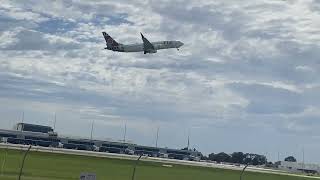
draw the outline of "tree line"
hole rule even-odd
[[[266,157],[267,156],[256,154],[250,153],[236,152],[229,154],[222,152],[216,154],[214,153],[212,153],[207,156],[203,156],[202,154],[201,159],[204,160],[209,160],[214,161],[218,163],[224,162],[227,163],[241,164],[258,165],[274,166],[275,164],[276,166],[280,165],[280,161],[273,163],[268,161]],[[285,158],[284,161],[293,162],[297,162],[296,158],[292,156],[289,156]]]
[[[259,165],[263,165],[267,164],[267,160],[266,156],[257,154],[250,153],[236,152],[229,154],[222,152],[216,154],[214,153],[212,153],[207,156],[202,156],[202,160],[208,160],[215,161],[219,163],[224,162],[229,163],[242,164]]]
[[[272,167],[280,165],[280,161],[274,162],[268,162],[266,156],[252,153],[235,152],[231,154],[228,154],[224,152],[216,153],[218,154],[212,153],[207,156],[202,155],[200,151],[201,156],[201,160],[209,160],[214,161],[218,163],[224,162],[227,163],[241,164],[258,165],[265,165],[269,167]],[[297,162],[296,158],[293,156],[289,156],[284,159],[284,161],[293,162]],[[198,151],[195,149],[188,149],[187,147],[182,149],[183,150]]]

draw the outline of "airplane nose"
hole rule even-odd
[[[183,46],[185,44],[179,41],[178,46],[179,44],[179,47]]]

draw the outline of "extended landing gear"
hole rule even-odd
[[[177,47],[177,51],[180,51],[179,47],[178,49]]]

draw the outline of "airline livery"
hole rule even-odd
[[[159,50],[164,49],[176,48],[178,51],[180,47],[184,45],[181,41],[166,41],[150,42],[148,39],[147,40],[141,32],[141,35],[143,43],[137,44],[129,44],[127,45],[121,44],[116,41],[110,36],[105,32],[102,32],[103,35],[105,39],[107,47],[103,49],[105,49],[120,52],[144,52],[144,54],[151,53],[156,53],[158,49]]]

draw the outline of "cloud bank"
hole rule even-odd
[[[310,161],[320,161],[311,157],[320,149],[314,142],[319,140],[320,80],[319,63],[320,17],[318,1],[310,0],[263,0],[255,2],[245,0],[240,3],[234,0],[213,2],[188,0],[166,1],[130,1],[122,0],[111,2],[97,0],[91,1],[74,0],[44,1],[28,0],[24,1],[4,0],[0,6],[0,98],[4,128],[8,128],[16,122],[21,112],[26,110],[29,122],[46,123],[54,111],[58,113],[61,124],[57,130],[64,133],[88,136],[83,132],[93,119],[98,124],[96,138],[110,137],[116,139],[121,138],[122,128],[125,121],[132,130],[130,136],[134,142],[149,145],[155,144],[154,128],[160,127],[160,145],[172,147],[183,147],[186,143],[186,134],[191,128],[193,145],[204,152],[232,151],[269,152],[270,158],[274,158],[279,150],[283,152],[283,156],[293,154],[298,156],[303,147],[310,152]],[[161,51],[156,54],[144,55],[140,53],[125,54],[102,50],[105,43],[101,35],[101,31],[106,31],[118,41],[123,43],[140,42],[139,32],[144,32],[148,39],[153,41],[169,39],[182,41],[186,44],[179,52],[172,50]],[[243,139],[243,143],[235,142],[237,138]],[[75,122],[79,126],[70,128]]]

